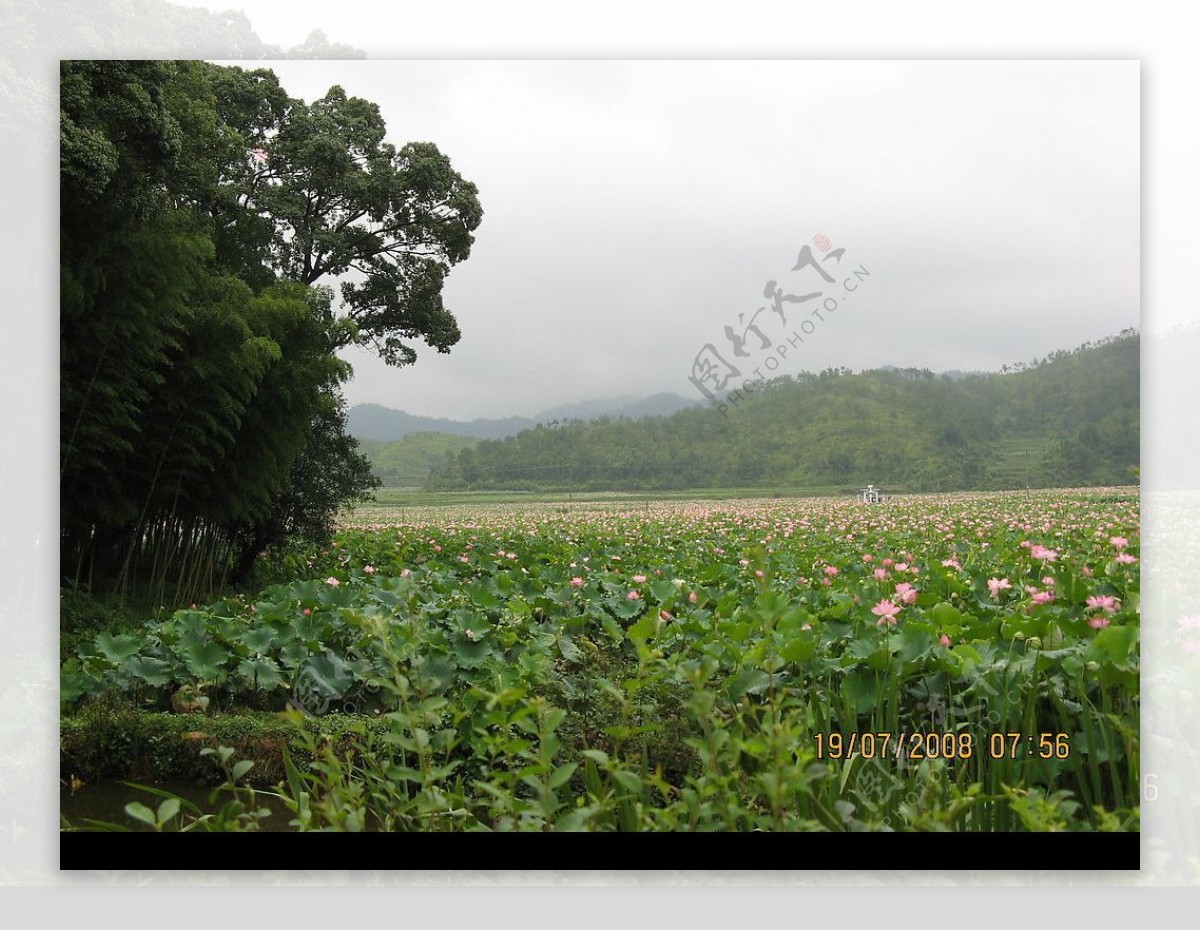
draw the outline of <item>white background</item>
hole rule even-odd
[[[5,61],[6,102],[40,116],[4,137],[3,339],[0,354],[4,420],[0,430],[0,617],[5,645],[0,655],[0,771],[33,741],[45,774],[18,809],[0,810],[0,879],[54,885],[31,902],[24,891],[4,899],[14,927],[61,912],[77,921],[196,926],[226,921],[291,920],[303,907],[304,925],[376,919],[531,925],[662,921],[711,925],[839,919],[867,906],[883,921],[932,899],[915,889],[859,890],[780,888],[747,892],[691,890],[670,895],[641,889],[616,896],[595,889],[517,890],[508,894],[405,888],[403,917],[396,910],[395,895],[361,888],[339,895],[278,888],[267,897],[244,888],[218,897],[196,888],[121,890],[119,897],[57,877],[57,649],[57,396],[56,129],[53,113],[56,60],[80,54],[55,40],[72,3],[44,3],[26,12],[44,61]],[[1143,329],[1151,332],[1196,322],[1197,184],[1198,13],[1184,3],[1018,2],[985,5],[945,2],[690,3],[609,2],[576,10],[559,3],[497,3],[478,0],[441,5],[381,4],[343,0],[338,3],[242,3],[264,40],[286,45],[314,27],[375,57],[588,57],[1117,58],[1142,60],[1143,109]],[[936,893],[939,920],[1055,923],[1108,917],[1126,923],[1149,905],[1144,895],[1086,886],[1069,889],[946,888]],[[1181,438],[1195,430],[1194,397],[1180,395],[1175,376],[1144,355],[1143,469],[1184,449]],[[1194,791],[1182,746],[1158,759],[1160,783],[1175,789],[1143,810],[1143,850],[1166,835],[1171,818],[1194,817]],[[1195,519],[1156,539],[1155,488],[1146,483],[1145,548],[1148,577],[1152,552],[1200,535]],[[1094,878],[1105,862],[1013,864],[1065,868],[1060,883]],[[154,57],[135,35],[114,37],[112,57]],[[1175,618],[1145,614],[1146,640]],[[1144,650],[1147,693],[1154,685],[1153,649]],[[1139,880],[1151,883],[1165,874],[1146,868]],[[1147,694],[1147,700],[1174,701],[1177,694]],[[1196,857],[1196,850],[1177,848],[1170,855]],[[864,873],[858,880],[872,885],[881,879]],[[1182,684],[1200,693],[1195,676]]]

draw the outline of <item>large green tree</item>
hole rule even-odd
[[[417,356],[409,341],[418,338],[444,353],[461,338],[455,318],[442,302],[442,285],[451,267],[467,258],[483,215],[474,183],[464,180],[432,142],[414,142],[398,148],[386,140],[386,125],[377,104],[348,95],[337,85],[312,104],[289,99],[284,106],[251,110],[249,104],[274,98],[268,72],[228,69],[220,78],[221,98],[240,119],[250,148],[247,171],[230,178],[228,188],[237,206],[227,214],[232,222],[250,223],[252,216],[270,229],[262,261],[278,275],[307,284],[340,279],[342,328],[338,331],[338,347],[354,343],[372,346],[391,365],[411,364]]]
[[[481,215],[475,190],[430,143],[392,148],[378,107],[335,89],[311,106],[288,96],[271,71],[219,67],[206,62],[63,62],[61,74],[61,470],[64,573],[98,582],[150,581],[162,596],[185,596],[215,582],[249,553],[288,534],[327,536],[336,510],[373,486],[366,464],[347,435],[340,389],[350,370],[334,353],[353,342],[372,344],[392,363],[411,363],[416,352],[402,340],[422,339],[444,352],[459,338],[454,318],[441,302],[441,285],[451,265],[466,258]],[[325,282],[343,278],[340,303]]]

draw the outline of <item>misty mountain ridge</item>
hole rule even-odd
[[[530,417],[516,415],[502,418],[476,418],[469,420],[424,416],[374,403],[359,403],[348,411],[347,433],[358,439],[392,442],[414,433],[436,433],[480,439],[503,439],[552,421],[591,420],[606,417],[637,419],[658,416],[670,416],[678,411],[706,405],[702,398],[689,399],[671,392],[660,392],[647,396],[627,394],[561,404],[543,410]],[[989,376],[997,372],[955,369],[931,374],[935,378],[953,380]],[[875,370],[893,373],[928,373],[923,370],[884,364]]]
[[[724,395],[714,408],[696,407],[658,418],[574,421],[460,449],[432,471],[425,488],[438,491],[666,490],[767,487],[840,492],[873,483],[900,492],[1120,485],[1136,480],[1140,456],[1140,336],[1134,329],[1117,336],[1050,353],[1045,359],[1005,366],[1000,373],[938,375],[926,369],[889,367],[853,372],[846,367],[777,378],[735,395]]]
[[[689,400],[668,391],[647,396],[627,395],[564,404],[549,408],[532,417],[478,418],[469,421],[421,416],[373,403],[357,404],[348,413],[347,432],[358,439],[392,442],[412,433],[438,433],[482,439],[502,439],[535,427],[540,423],[568,420],[590,420],[602,417],[620,417],[635,419],[652,416],[667,416],[681,410],[700,405],[700,400]]]

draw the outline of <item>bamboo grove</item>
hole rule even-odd
[[[445,353],[460,339],[454,315],[442,304],[441,286],[451,266],[468,257],[482,214],[475,189],[431,143],[390,144],[378,106],[335,87],[312,104],[289,97],[271,71],[224,67],[196,61],[71,61],[61,63],[60,211],[60,405],[61,571],[65,582],[101,594],[166,603],[187,602],[246,575],[260,551],[289,537],[327,538],[339,507],[368,493],[376,481],[346,430],[342,386],[351,370],[336,352],[351,345],[368,346],[394,366],[414,362],[413,339]]]

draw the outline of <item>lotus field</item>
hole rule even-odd
[[[896,497],[879,505],[839,499],[461,506],[360,510],[327,550],[265,553],[258,568],[261,591],[165,615],[139,633],[103,634],[63,666],[63,698],[71,708],[116,692],[144,707],[224,714],[292,707],[303,749],[288,755],[287,780],[277,788],[295,814],[294,827],[407,830],[1138,830],[1139,781],[1139,508],[1136,488]],[[310,716],[351,715],[363,722],[356,739],[330,744],[308,734]]]

